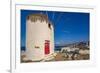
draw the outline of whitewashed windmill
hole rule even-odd
[[[35,61],[41,60],[46,56],[50,55],[50,54],[54,53],[54,28],[52,24],[49,20],[47,15],[41,14],[31,14],[27,16],[26,23],[26,56],[28,60]]]

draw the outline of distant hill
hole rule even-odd
[[[83,42],[78,42],[67,44],[58,44],[60,45],[56,44],[55,45],[55,50],[61,50],[62,47],[78,47],[82,46],[80,47],[84,46],[85,47],[87,45],[89,45],[89,41],[81,41]]]

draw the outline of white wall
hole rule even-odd
[[[96,12],[97,10],[96,17],[97,15],[96,20],[96,41],[95,45],[96,43],[96,48],[94,49],[97,49],[96,54],[97,62],[97,66],[95,67],[77,68],[71,68],[63,70],[63,71],[59,69],[57,70],[49,71],[48,69],[44,72],[42,73],[55,73],[53,72],[58,73],[100,73],[100,45],[99,47],[100,43],[99,45],[100,41],[100,3],[99,5],[100,1],[100,0],[38,0],[33,0],[34,2],[33,2],[35,5],[35,1],[36,1],[36,3],[39,1],[41,1],[38,3],[47,3],[47,2],[51,3],[55,2],[56,3],[63,3],[61,2],[65,3],[74,4],[78,4],[82,5],[80,4],[96,5]],[[2,0],[0,3],[0,10],[1,8],[0,13],[0,73],[8,73],[8,71],[10,66],[9,62],[10,64],[10,54],[9,56],[10,52],[10,23],[9,25],[10,21],[10,15],[8,14],[10,14],[9,10],[10,12],[9,7],[9,0]],[[27,0],[25,1],[29,1],[31,0]],[[22,1],[24,0],[19,0]],[[38,72],[41,73],[43,72]]]
[[[26,30],[27,28],[26,33],[27,31],[26,36],[26,40],[27,38],[26,43],[26,50],[27,58],[29,58],[29,59],[34,61],[35,60],[39,60],[43,59],[46,55],[45,56],[45,51],[44,47],[45,49],[44,43],[45,45],[45,40],[49,40],[50,42],[50,54],[52,54],[54,49],[55,48],[51,48],[54,46],[54,42],[53,44],[51,37],[53,36],[51,34],[53,33],[51,28],[51,31],[48,27],[48,23],[45,21],[41,23],[41,21],[39,20],[35,21],[37,22],[32,22],[29,20],[28,19],[26,24],[27,26]],[[35,48],[35,46],[38,46],[40,48]]]

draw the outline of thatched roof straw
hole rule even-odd
[[[42,23],[44,21],[49,22],[47,15],[41,14],[31,14],[27,16],[27,20],[31,20],[33,22],[37,22],[35,21],[40,20]]]

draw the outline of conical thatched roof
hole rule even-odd
[[[41,14],[31,14],[27,16],[27,20],[32,20],[30,21],[34,22],[38,20],[42,21],[40,22],[44,21],[49,22],[47,15]]]

